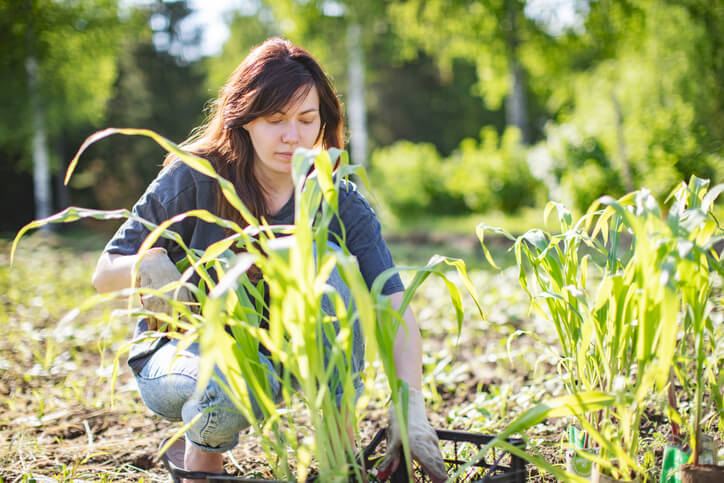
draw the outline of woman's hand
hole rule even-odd
[[[413,388],[409,388],[407,434],[412,458],[418,462],[433,482],[440,483],[447,481],[448,477],[446,468],[439,449],[439,442],[436,432],[430,425],[425,413],[424,398],[421,392]],[[401,429],[393,406],[389,411],[389,424],[387,438],[387,452],[381,465],[381,469],[378,475],[382,481],[386,481],[399,465],[402,452],[402,438]]]
[[[157,290],[172,282],[178,281],[181,275],[173,262],[169,258],[165,249],[158,247],[153,247],[143,254],[139,264],[135,279],[135,286],[141,288],[148,288]],[[182,286],[175,290],[169,291],[164,298],[149,294],[141,296],[141,302],[144,308],[154,312],[172,314],[172,308],[168,301],[168,297],[183,302],[190,302],[194,300],[192,295],[187,288]],[[148,330],[156,330],[163,329],[157,319],[151,317],[148,321]]]
[[[404,324],[400,324],[394,345],[394,358],[397,377],[406,383],[409,389],[407,430],[412,457],[420,463],[434,483],[447,481],[447,473],[439,449],[439,443],[436,432],[429,424],[425,411],[424,398],[421,392],[422,366],[422,345],[419,327],[413,312],[408,305],[403,316]],[[391,407],[389,415],[388,449],[380,474],[383,480],[396,470],[400,460],[402,435],[396,412]],[[390,294],[390,303],[397,311],[402,306],[404,292]]]

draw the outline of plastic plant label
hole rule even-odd
[[[662,469],[660,483],[681,483],[681,472],[679,469],[682,465],[687,463],[690,457],[690,454],[677,447],[669,446],[665,446],[662,464]]]
[[[568,435],[570,443],[576,449],[569,449],[566,453],[566,467],[567,471],[581,477],[590,478],[592,474],[593,465],[591,461],[575,451],[580,450],[593,453],[598,451],[598,448],[589,448],[587,444],[587,440],[585,432],[572,425],[568,427]]]
[[[568,435],[569,441],[573,447],[579,449],[583,449],[587,447],[586,440],[586,435],[585,431],[579,429],[572,425],[568,425]]]
[[[592,461],[580,455],[574,450],[568,450],[566,454],[566,468],[568,472],[586,478],[590,478],[592,473],[593,466]],[[593,452],[593,449],[587,449],[588,452]]]

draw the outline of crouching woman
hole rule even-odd
[[[209,119],[182,145],[184,149],[209,160],[219,174],[233,183],[238,195],[255,217],[265,217],[270,224],[293,224],[294,190],[290,160],[296,148],[343,148],[343,121],[340,103],[332,85],[319,64],[307,51],[280,38],[271,38],[251,51],[230,77],[212,107]],[[128,357],[142,399],[151,411],[171,421],[194,422],[187,431],[183,465],[186,470],[223,473],[223,453],[237,445],[239,431],[248,425],[213,379],[201,396],[194,395],[199,372],[198,343],[178,352],[174,337],[161,337],[144,341],[143,334],[162,329],[154,319],[141,319],[136,326],[137,341]],[[181,277],[174,264],[185,254],[173,241],[162,239],[138,261],[138,250],[149,232],[139,221],[127,220],[108,243],[98,263],[92,282],[99,292],[110,292],[137,285],[157,289]],[[239,214],[226,201],[214,181],[169,155],[162,170],[133,208],[134,215],[157,224],[189,210],[204,209],[245,226]],[[407,309],[395,340],[394,355],[397,376],[410,386],[407,432],[412,455],[436,482],[447,479],[436,434],[427,421],[421,389],[421,334],[411,309]],[[339,208],[348,250],[356,257],[362,274],[368,286],[393,263],[374,212],[351,183],[340,192]],[[221,227],[190,217],[170,227],[180,235],[189,248],[203,250],[226,235]],[[399,464],[401,436],[394,411],[390,411],[390,429],[386,470]],[[399,308],[404,288],[397,274],[387,281],[382,292]],[[145,304],[162,304],[151,309],[164,311],[163,301],[147,297]],[[331,231],[341,237],[341,227],[332,225]],[[137,281],[131,279],[137,264]],[[189,301],[190,294],[179,295]],[[357,346],[354,354],[363,354]]]

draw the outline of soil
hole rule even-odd
[[[101,338],[88,323],[74,326],[71,334],[54,341],[49,329],[61,325],[57,317],[41,313],[42,302],[30,296],[26,307],[13,306],[4,301],[9,289],[0,292],[0,326],[7,330],[0,339],[0,483],[32,481],[30,475],[38,482],[63,481],[112,481],[155,482],[168,481],[168,474],[158,459],[158,444],[181,427],[150,413],[139,398],[130,370],[122,363],[112,392],[109,374],[104,373],[122,345],[118,344],[99,350],[87,341]],[[488,307],[491,320],[482,327],[465,323],[458,341],[454,341],[455,325],[447,302],[433,307],[441,298],[441,287],[425,284],[421,301],[415,310],[425,330],[423,353],[439,355],[425,370],[436,386],[427,388],[436,392],[427,413],[433,427],[495,435],[523,409],[557,392],[556,368],[547,363],[540,345],[530,337],[520,336],[510,342],[514,362],[507,360],[506,339],[516,328],[535,330],[529,317],[527,299],[508,295],[510,283],[497,287],[486,278],[480,285],[499,292],[494,306]],[[259,479],[273,479],[258,440],[248,431],[240,435],[240,442],[227,459],[227,471]],[[554,465],[565,466],[561,443],[567,421],[557,420],[538,425],[527,434],[539,457]],[[641,440],[653,450],[653,461],[646,462],[649,468],[660,468],[663,444],[671,435],[665,415],[647,412],[641,432]],[[366,446],[386,423],[386,402],[383,395],[371,402],[359,425],[361,446]],[[528,481],[555,481],[550,475],[543,475],[529,465]],[[721,425],[715,415],[705,422],[713,433]],[[449,356],[449,363],[439,363],[442,355]],[[82,263],[91,264],[96,261],[93,255]],[[57,352],[43,367],[53,349]],[[127,341],[126,327],[119,330]],[[508,276],[517,284],[517,273]],[[9,323],[1,319],[9,313]],[[48,300],[61,296],[54,293]]]
[[[38,482],[63,481],[134,481],[153,482],[168,481],[168,475],[158,458],[158,443],[177,432],[179,425],[165,421],[147,411],[137,393],[129,370],[122,362],[112,400],[109,381],[93,373],[105,364],[98,353],[86,351],[80,353],[77,372],[86,374],[80,387],[73,381],[79,378],[77,373],[39,372],[27,359],[22,347],[10,347],[0,340],[0,353],[5,364],[0,372],[0,401],[4,407],[0,423],[0,476],[4,482],[21,482],[25,475],[33,475]],[[530,379],[529,371],[497,363],[479,364],[473,351],[474,339],[464,337],[455,357],[456,363],[465,366],[453,383],[441,383],[435,388],[440,396],[438,404],[429,408],[428,413],[432,427],[493,434],[503,428],[504,421],[499,420],[496,427],[473,427],[461,408],[476,408],[480,397],[509,384],[513,389],[511,400],[502,410],[507,420],[517,411],[515,397],[542,383]],[[240,443],[231,453],[226,466],[228,472],[261,479],[272,479],[271,469],[266,462],[258,440],[248,431],[240,435]],[[567,422],[553,421],[535,427],[527,436],[534,441],[539,456],[550,463],[564,466],[564,452],[560,445]],[[373,400],[360,423],[360,442],[365,447],[386,423],[385,400]],[[668,438],[670,430],[663,415],[647,413],[642,429],[642,439]],[[528,466],[528,482],[555,481],[550,475],[542,475],[533,466]],[[653,467],[660,468],[662,452],[655,449]],[[512,347],[525,350],[527,342],[521,338]],[[426,350],[438,350],[433,344]]]
[[[136,481],[153,482],[168,481],[168,475],[158,457],[159,442],[173,434],[180,427],[152,414],[144,407],[133,387],[132,379],[126,369],[121,368],[115,391],[113,406],[106,402],[98,407],[92,402],[111,389],[107,382],[96,387],[88,388],[86,398],[72,402],[61,394],[71,389],[52,376],[27,378],[21,373],[12,369],[0,372],[0,393],[5,401],[12,401],[5,410],[0,425],[0,475],[5,482],[23,481],[23,475],[32,475],[38,482],[63,481]],[[262,479],[272,479],[272,473],[265,460],[258,440],[248,431],[240,435],[240,443],[227,459],[226,470],[231,473]],[[470,392],[448,392],[442,387],[438,388],[444,401],[429,418],[434,427],[465,430],[469,429],[449,424],[447,417],[454,408],[472,404],[476,392],[474,383]],[[367,445],[386,422],[386,409],[371,407],[360,424],[361,445]],[[551,448],[543,454],[548,460],[561,462],[558,448]],[[38,399],[43,383],[55,389],[47,392],[42,404]],[[92,370],[100,366],[101,361],[85,360],[85,367]],[[534,470],[531,475],[533,481],[543,481]],[[240,464],[242,471],[234,465],[234,461]],[[551,435],[552,439],[558,439],[558,435]]]

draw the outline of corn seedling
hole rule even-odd
[[[702,366],[705,355],[703,334],[707,325],[706,313],[711,307],[711,274],[723,271],[713,243],[722,239],[722,231],[711,214],[711,206],[723,187],[718,186],[705,196],[706,181],[693,177],[688,186],[684,184],[672,195],[676,200],[667,217],[663,216],[658,204],[649,191],[642,189],[617,199],[602,196],[574,225],[571,213],[561,204],[550,202],[545,209],[545,218],[556,210],[562,233],[554,235],[537,229],[515,238],[501,230],[480,225],[477,230],[486,258],[495,265],[484,243],[484,232],[491,231],[502,234],[515,241],[513,247],[519,269],[519,282],[530,297],[532,308],[552,323],[558,336],[561,366],[570,397],[602,393],[611,403],[595,410],[590,404],[580,405],[572,412],[600,449],[600,456],[585,455],[618,477],[626,479],[642,472],[637,459],[640,449],[639,430],[642,416],[648,400],[666,390],[677,351],[677,341],[680,331],[693,335],[696,347],[698,383],[702,382]],[[704,384],[697,384],[697,407],[701,406],[700,391]]]
[[[191,306],[169,299],[172,314],[154,313],[129,307],[128,315],[155,317],[171,329],[164,335],[179,338],[179,349],[198,341],[201,354],[199,390],[216,377],[239,410],[261,438],[262,446],[277,478],[305,480],[315,459],[320,481],[346,481],[351,475],[361,481],[363,470],[356,459],[354,443],[346,434],[346,428],[356,427],[355,380],[360,369],[353,367],[354,334],[364,333],[367,359],[379,357],[389,384],[393,403],[405,435],[407,386],[395,376],[393,345],[403,314],[417,289],[431,273],[443,278],[456,313],[458,332],[463,322],[462,299],[459,288],[446,277],[446,270],[454,268],[477,305],[475,292],[461,260],[435,256],[425,267],[400,267],[383,272],[368,290],[353,256],[346,249],[344,235],[335,241],[341,249],[329,249],[330,223],[339,218],[338,201],[345,178],[354,173],[366,178],[358,166],[348,165],[347,154],[340,150],[318,151],[297,150],[292,160],[292,175],[295,187],[295,224],[275,227],[250,215],[230,182],[220,177],[207,160],[183,151],[173,143],[151,131],[135,129],[107,129],[88,137],[70,164],[66,177],[67,182],[85,148],[111,134],[148,136],[192,168],[216,180],[222,193],[247,224],[243,227],[201,209],[184,212],[158,225],[139,219],[151,232],[138,250],[143,255],[161,236],[172,240],[183,249],[187,257],[177,264],[182,272],[182,279],[158,290],[134,288],[91,298],[80,310],[119,295],[132,296],[150,294],[160,297],[185,285],[195,296],[198,304]],[[172,224],[192,216],[225,228],[230,235],[202,251],[190,249],[176,232],[169,230]],[[64,223],[87,217],[99,219],[137,218],[127,210],[103,211],[72,207],[50,217],[30,223],[18,233],[12,247],[13,254],[21,237],[29,230],[50,223]],[[386,280],[400,270],[416,271],[399,308],[392,308],[389,298],[381,293]],[[289,408],[293,407],[292,395],[298,395],[309,415],[311,429],[300,427]],[[350,292],[345,295],[327,281],[336,272]],[[253,264],[264,274],[264,280],[254,284],[247,272]],[[289,447],[296,458],[296,475],[286,454]],[[411,461],[408,442],[402,441],[407,462]],[[260,356],[262,347],[268,352],[267,362]],[[189,282],[195,274],[199,280],[198,286]]]
[[[720,372],[722,361],[717,352],[716,336],[710,315],[713,308],[714,291],[714,276],[724,274],[720,257],[714,248],[715,244],[724,240],[724,231],[712,213],[713,203],[724,190],[724,183],[709,189],[709,181],[692,177],[688,185],[683,182],[669,197],[674,199],[667,219],[669,226],[676,235],[679,254],[678,267],[678,283],[684,303],[684,335],[679,344],[680,361],[688,360],[689,350],[693,347],[694,370],[693,411],[689,428],[690,446],[693,450],[692,463],[698,465],[701,446],[701,426],[704,390],[708,388],[718,409],[720,421],[724,414],[721,399],[724,382]],[[683,386],[688,387],[684,378],[685,371],[675,370]],[[676,414],[671,414],[677,420],[681,418]]]

